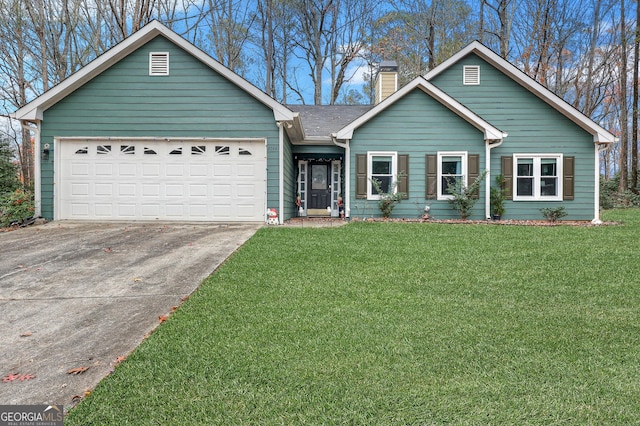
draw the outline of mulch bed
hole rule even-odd
[[[472,220],[450,219],[416,218],[368,218],[366,219],[354,218],[349,221],[356,222],[395,222],[418,223],[466,224],[487,225],[491,225],[502,226],[506,225],[529,226],[571,226],[588,227],[603,226],[620,225],[620,222],[603,222],[600,224],[595,224],[590,221],[564,220],[560,220],[553,222],[546,220],[516,220],[512,219],[494,220]],[[294,226],[337,226],[350,222],[344,219],[323,217],[312,218],[306,217],[298,217],[285,221],[285,225]]]

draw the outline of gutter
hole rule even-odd
[[[279,204],[278,209],[279,213],[278,217],[278,221],[281,226],[285,222],[283,221],[284,209],[284,155],[283,151],[284,145],[284,126],[283,122],[277,122],[278,127],[279,131],[279,160],[278,158],[279,166]]]
[[[350,216],[350,182],[351,178],[350,167],[350,150],[349,139],[346,139],[344,143],[338,142],[335,134],[332,134],[332,141],[335,145],[344,149],[345,151],[345,172],[344,195],[343,199],[344,201],[344,207],[345,217],[347,220]]]
[[[595,165],[594,188],[594,218],[591,222],[592,224],[599,225],[603,223],[600,217],[600,153],[609,148],[609,144],[595,142]]]
[[[491,190],[491,175],[490,171],[491,167],[491,150],[498,147],[503,144],[503,139],[494,140],[492,144],[490,139],[486,139],[485,150],[485,169],[487,172],[486,176],[485,189],[486,193],[485,198],[485,216],[487,220],[491,220],[490,188]],[[503,133],[503,138],[507,137],[509,135],[507,133]]]

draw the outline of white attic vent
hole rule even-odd
[[[463,85],[480,85],[480,66],[464,66],[463,71]]]
[[[149,57],[149,76],[165,76],[169,75],[169,52],[150,52]]]

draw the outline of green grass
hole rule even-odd
[[[623,221],[625,225],[587,228],[380,223],[355,223],[339,228],[263,228],[248,242],[110,376],[68,416],[68,424],[265,424],[520,424],[635,424],[640,418],[640,280],[640,210],[609,212],[605,219]]]

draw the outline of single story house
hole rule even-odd
[[[36,169],[35,197],[38,214],[53,220],[133,221],[266,221],[268,209],[278,212],[278,223],[297,216],[344,216],[348,218],[379,216],[378,195],[371,183],[376,178],[386,191],[397,190],[408,194],[394,211],[394,217],[421,217],[427,205],[435,218],[458,217],[449,203],[448,185],[459,180],[467,184],[486,171],[472,219],[484,219],[492,215],[488,195],[499,173],[506,184],[505,218],[540,219],[540,208],[565,206],[569,219],[599,221],[599,151],[617,140],[613,135],[482,44],[474,42],[425,75],[398,89],[396,63],[382,62],[376,85],[376,104],[372,106],[292,106],[278,102],[157,21],[153,21],[56,86],[11,115],[34,132]]]

